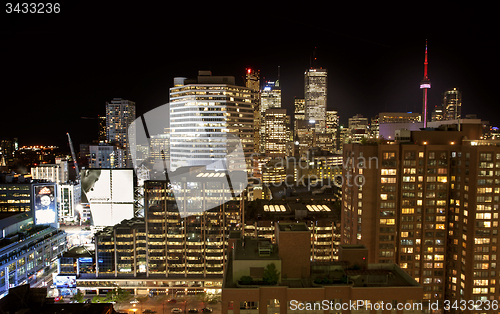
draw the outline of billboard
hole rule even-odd
[[[58,275],[55,277],[54,284],[55,284],[57,288],[76,288],[76,276],[74,275]]]
[[[134,217],[134,186],[133,169],[103,169],[94,168],[81,170],[82,203],[90,204],[90,210],[92,222],[94,226],[113,226],[125,219],[130,219]]]
[[[55,185],[34,185],[34,207],[35,223],[36,225],[45,224],[51,224],[57,222],[57,201],[55,192],[56,190]]]

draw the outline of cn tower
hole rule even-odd
[[[424,71],[424,75],[423,79],[420,84],[420,89],[423,89],[423,102],[422,113],[423,125],[425,129],[427,126],[427,112],[428,114],[427,105],[427,90],[431,87],[431,83],[428,77],[427,66],[428,66],[427,49],[427,39],[426,41],[425,50]]]

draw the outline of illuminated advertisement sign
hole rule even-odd
[[[57,288],[76,288],[76,276],[72,275],[59,275],[55,277],[54,284],[55,284]]]
[[[94,226],[113,226],[125,219],[130,219],[134,217],[134,186],[133,169],[84,169],[81,173],[82,203],[90,204],[91,219]]]
[[[90,257],[85,257],[83,258],[79,258],[79,262],[82,263],[93,263],[93,259]]]
[[[34,186],[34,191],[35,225],[56,223],[57,221],[57,208],[55,190],[55,185],[45,185],[41,186]]]

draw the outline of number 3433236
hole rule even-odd
[[[61,9],[60,3],[6,3],[6,13],[10,14],[11,13],[24,13],[41,14],[60,13]]]

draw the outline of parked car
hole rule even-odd
[[[190,309],[189,308],[188,313],[198,313],[199,312],[198,309],[192,308],[194,309]]]
[[[210,308],[203,308],[201,311],[201,312],[206,313],[211,313],[214,311]]]
[[[178,301],[175,299],[170,299],[166,302],[171,303],[175,303]]]
[[[183,311],[179,308],[172,308],[171,313],[182,313]]]
[[[150,309],[146,309],[141,313],[146,314],[154,314],[158,312],[155,311]]]

